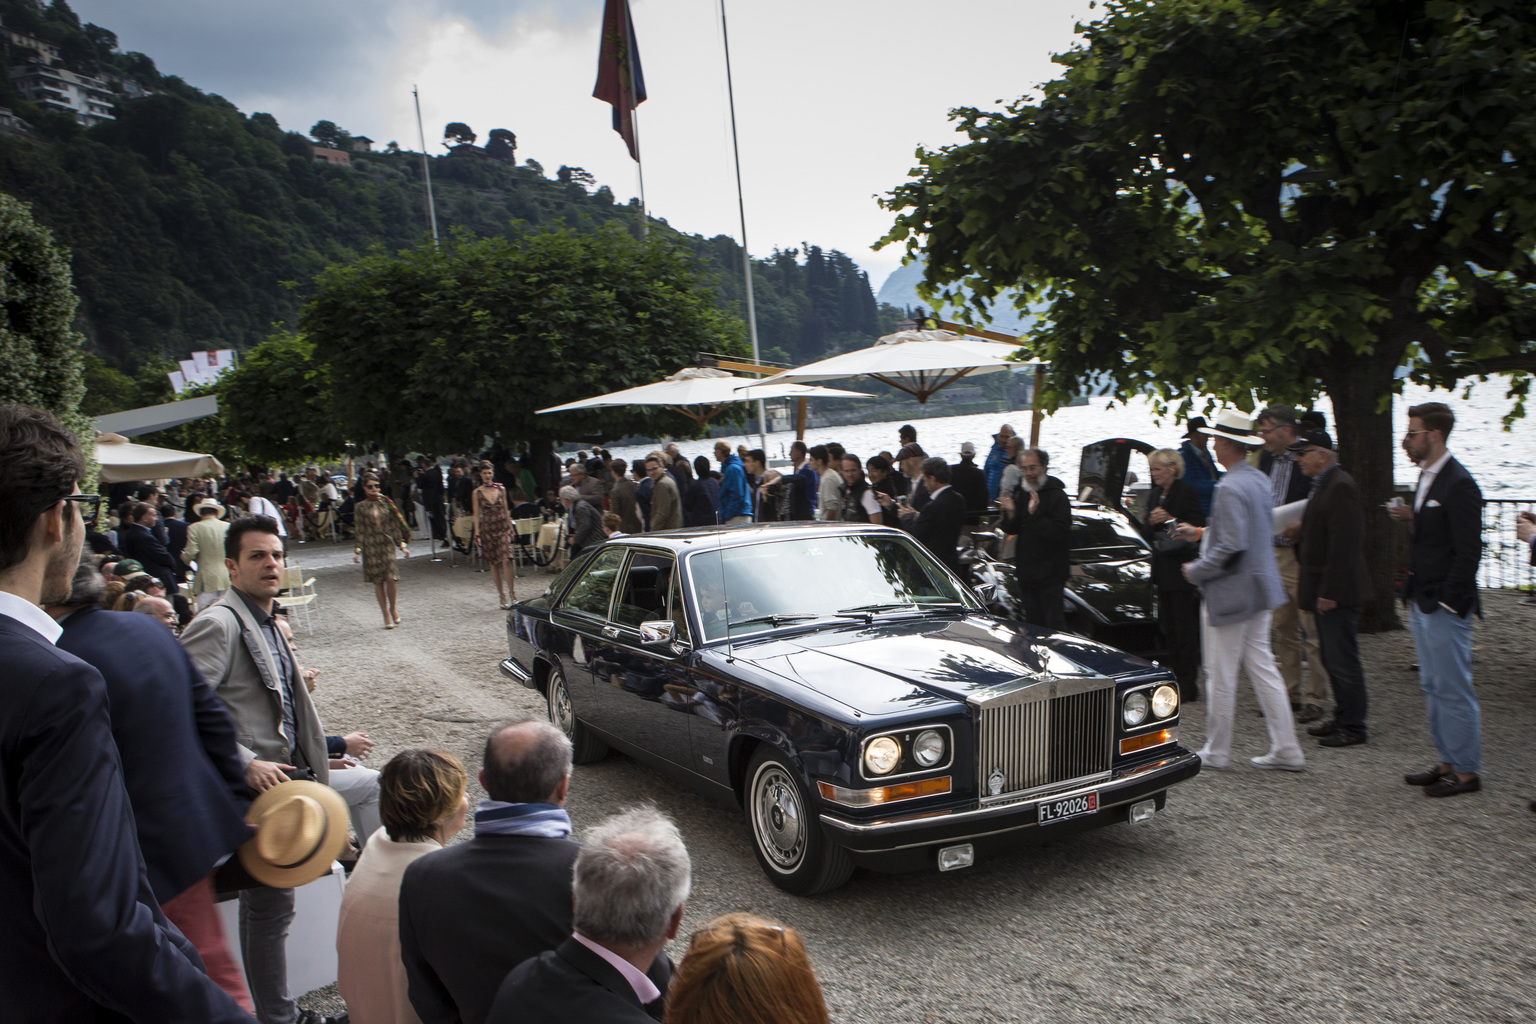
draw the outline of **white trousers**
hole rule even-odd
[[[331,769],[329,776],[330,784],[346,801],[354,830],[361,845],[366,845],[368,839],[381,825],[379,806],[380,792],[378,771],[363,766],[346,769]]]
[[[1267,611],[1243,621],[1218,627],[1210,624],[1206,610],[1202,608],[1202,639],[1204,663],[1207,675],[1206,710],[1206,741],[1199,755],[1209,764],[1223,768],[1230,764],[1238,668],[1245,669],[1263,712],[1270,739],[1270,754],[1286,762],[1299,763],[1305,760],[1298,743],[1287,690],[1277,668],[1270,644],[1271,613]]]

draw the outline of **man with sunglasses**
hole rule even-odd
[[[62,630],[39,606],[66,600],[85,534],[78,508],[96,496],[75,494],[85,464],[76,441],[48,411],[0,404],[0,656],[6,664],[4,701],[0,701],[0,921],[0,1005],[8,1022],[116,1019],[251,1023],[251,1018],[204,974],[199,954],[166,921],[149,885],[112,733],[105,684],[98,670],[53,646]]]

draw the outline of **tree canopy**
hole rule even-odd
[[[51,410],[89,445],[93,436],[78,409],[83,394],[81,336],[71,326],[77,302],[72,286],[67,253],[55,244],[51,233],[34,221],[29,206],[0,192],[0,402],[26,404]]]
[[[314,342],[293,332],[279,331],[242,357],[238,365],[221,376],[214,387],[220,397],[221,414],[227,431],[237,439],[244,456],[260,463],[290,464],[301,460],[342,454],[347,440],[335,409],[331,365],[316,359]]]
[[[922,166],[885,203],[900,215],[888,237],[924,254],[930,293],[950,298],[963,281],[979,315],[1008,288],[1021,288],[1018,305],[1043,298],[1049,307],[1029,344],[1034,355],[1052,361],[1044,402],[1060,403],[1091,373],[1108,373],[1120,398],[1143,392],[1187,405],[1191,395],[1207,392],[1250,410],[1258,400],[1305,403],[1324,390],[1333,399],[1343,457],[1371,500],[1386,497],[1394,452],[1389,400],[1401,365],[1429,384],[1448,385],[1469,375],[1513,371],[1512,392],[1523,397],[1535,366],[1536,124],[1528,99],[1536,88],[1536,24],[1526,2],[1502,0],[1115,0],[1083,34],[1084,44],[1057,58],[1066,74],[1002,111],[955,110],[968,143],[918,155]],[[1390,569],[1383,539],[1373,551],[1382,605]]]
[[[335,409],[350,427],[393,450],[450,451],[480,448],[485,438],[539,441],[596,433],[610,438],[632,432],[687,435],[693,421],[661,410],[610,409],[536,417],[534,410],[654,381],[694,363],[697,351],[744,352],[742,322],[716,308],[713,294],[686,250],[660,237],[640,242],[616,225],[583,234],[561,230],[508,239],[459,237],[395,254],[376,253],[349,265],[335,265],[319,275],[317,292],[302,314],[303,329],[316,345],[316,356],[334,366]]]

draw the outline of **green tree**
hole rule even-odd
[[[515,165],[516,135],[507,129],[497,128],[490,131],[485,149],[488,156]]]
[[[1084,34],[1086,44],[1056,59],[1068,69],[1034,103],[1027,97],[996,113],[964,107],[954,113],[971,142],[918,155],[923,167],[885,203],[900,214],[888,238],[924,255],[930,295],[954,300],[961,282],[981,315],[1008,288],[1019,287],[1018,306],[1043,297],[1050,306],[1028,348],[1052,363],[1043,402],[1059,405],[1092,373],[1109,373],[1119,398],[1145,392],[1187,411],[1195,394],[1208,393],[1247,409],[1271,400],[1305,404],[1322,390],[1333,400],[1343,462],[1360,481],[1374,528],[1367,532],[1379,625],[1395,624],[1391,594],[1394,533],[1377,507],[1390,493],[1396,428],[1389,413],[1397,367],[1411,365],[1415,379],[1446,387],[1467,376],[1509,371],[1518,415],[1536,365],[1536,274],[1529,255],[1536,246],[1536,126],[1528,101],[1536,87],[1536,20],[1520,0],[1116,0]]]
[[[136,383],[133,378],[119,371],[94,354],[83,353],[83,375],[84,393],[80,406],[81,413],[90,418],[133,408]]]
[[[460,122],[453,122],[446,125],[444,131],[445,144],[451,143],[457,146],[464,146],[473,145],[477,137],[473,130],[467,124]]]
[[[281,330],[246,354],[235,368],[225,372],[216,383],[225,427],[246,457],[262,463],[287,464],[339,455],[346,444],[339,419],[335,414],[330,365],[315,359],[315,344],[302,335]]]
[[[698,350],[744,352],[742,323],[718,310],[686,251],[656,237],[642,243],[614,224],[584,235],[562,230],[512,240],[453,237],[439,247],[428,245],[396,254],[376,253],[352,264],[332,266],[319,276],[317,294],[304,310],[302,324],[319,357],[335,367],[335,408],[357,441],[380,441],[389,451],[445,452],[480,449],[486,437],[533,443],[535,454],[548,451],[550,440],[596,434],[612,438],[634,433],[687,435],[694,427],[685,416],[653,408],[604,409],[540,416],[534,410],[656,381],[694,362]]]
[[[30,206],[0,192],[0,402],[26,404],[52,410],[92,451],[94,434],[79,408],[83,393],[81,336],[72,326],[77,300],[72,284],[68,253],[54,243],[52,232],[34,222]]]
[[[346,143],[350,140],[350,134],[330,120],[320,120],[310,129],[310,136],[317,144],[335,149],[344,148]]]

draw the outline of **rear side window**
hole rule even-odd
[[[566,594],[559,607],[563,610],[582,613],[601,618],[607,618],[614,586],[625,555],[625,548],[615,546],[602,548],[589,564],[586,570]]]
[[[630,560],[614,613],[614,622],[629,627],[637,627],[643,622],[667,619],[668,597],[674,573],[675,561],[672,556],[647,552],[637,552]]]

